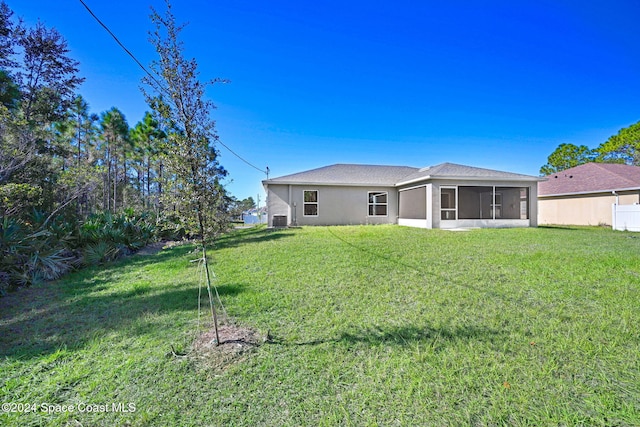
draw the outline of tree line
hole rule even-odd
[[[640,122],[639,122],[620,130],[617,134],[612,136],[596,148],[592,149],[585,145],[578,146],[574,144],[566,143],[560,144],[553,153],[551,153],[547,160],[547,164],[543,165],[540,170],[540,175],[548,175],[587,163],[591,162],[608,163],[617,163],[640,166]]]
[[[33,28],[26,27],[3,0],[0,4],[0,295],[9,289],[55,278],[78,266],[106,261],[139,248],[151,240],[161,237],[173,238],[214,236],[228,227],[231,211],[242,204],[229,194],[220,182],[228,173],[219,163],[213,121],[206,116],[212,104],[201,101],[202,88],[194,78],[196,69],[183,69],[190,61],[175,62],[173,66],[156,69],[165,84],[152,86],[144,94],[151,109],[132,127],[122,112],[115,107],[99,115],[91,113],[87,101],[77,92],[84,79],[79,76],[79,63],[70,57],[66,41],[58,31],[39,22]],[[185,111],[176,110],[172,98],[185,97],[196,103],[194,110],[185,112],[196,116],[181,116]],[[179,53],[177,40],[171,51],[163,51],[162,42],[154,44],[162,61]],[[154,12],[158,33],[169,28],[158,14]]]

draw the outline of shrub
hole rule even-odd
[[[46,216],[35,211],[27,221],[22,222],[7,216],[0,217],[0,295],[21,286],[27,286],[49,280],[57,279],[70,270],[82,264],[87,265],[98,264],[111,261],[123,255],[133,253],[156,239],[158,234],[154,216],[147,213],[137,214],[131,209],[118,214],[107,212],[91,216],[79,228],[74,221],[60,222],[53,221],[45,225]]]
[[[32,231],[31,227],[5,216],[0,222],[0,292],[5,292],[20,286],[26,286],[46,280],[57,279],[73,267],[77,259],[63,244],[64,240],[57,234],[49,230]]]
[[[103,263],[114,259],[122,255],[135,252],[157,238],[157,229],[154,218],[148,213],[136,214],[133,210],[128,209],[121,213],[115,214],[108,212],[93,215],[80,227],[79,236],[80,245],[83,249],[83,260],[85,264]]]

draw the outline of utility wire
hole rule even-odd
[[[147,70],[144,66],[124,45],[118,38],[95,14],[83,0],[79,0],[93,18],[109,33],[116,42],[134,61],[158,86],[160,89],[164,90],[164,86],[160,83],[152,73]],[[267,175],[268,180],[269,170],[268,166],[265,171],[254,165],[235,152],[228,146],[224,144],[216,135],[215,140],[219,143],[235,156],[251,167]]]
[[[248,161],[236,153],[229,147],[225,144],[218,138],[216,136],[216,142],[218,142],[219,143],[235,156],[251,167],[267,175],[268,179],[269,169],[267,166],[266,170],[261,169]]]
[[[136,63],[149,77],[153,79],[160,88],[164,86],[157,80],[155,76],[147,70],[139,60],[124,46],[113,32],[99,19],[83,0],[79,0],[80,2],[87,10],[96,21],[110,34],[117,43]]]

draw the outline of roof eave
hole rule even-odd
[[[430,174],[429,176],[428,176],[417,178],[410,180],[397,183],[393,186],[398,187],[405,185],[413,184],[418,182],[430,180],[431,178]]]
[[[579,195],[596,194],[617,192],[630,191],[640,191],[640,187],[632,187],[628,188],[608,189],[595,190],[576,192],[558,193],[552,194],[538,195],[539,198],[552,197],[566,196]]]
[[[546,180],[546,178],[540,177],[529,177],[525,176],[513,177],[493,177],[489,176],[485,177],[459,176],[444,176],[427,176],[406,181],[395,184],[396,187],[412,184],[419,182],[431,180],[445,180],[443,179],[462,181],[486,181],[509,182],[517,181],[534,182],[541,182]]]
[[[276,181],[266,180],[262,181],[263,185],[287,185],[310,186],[323,186],[346,187],[394,187],[394,184],[384,183],[333,183],[310,181]]]

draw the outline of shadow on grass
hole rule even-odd
[[[518,299],[505,294],[493,291],[485,287],[475,286],[466,280],[453,277],[445,272],[428,268],[430,264],[429,261],[419,265],[408,263],[398,258],[379,253],[366,247],[359,246],[348,241],[331,230],[331,227],[327,227],[329,233],[342,242],[354,249],[367,254],[372,257],[416,272],[424,276],[430,276],[440,279],[448,285],[453,284],[457,286],[471,290],[479,294],[494,298],[513,304],[517,307],[522,305]]]
[[[61,348],[74,349],[82,348],[86,343],[114,331],[119,332],[125,337],[151,333],[165,334],[154,321],[171,321],[172,317],[162,317],[163,314],[175,312],[196,313],[198,300],[198,287],[196,279],[159,285],[146,278],[139,283],[133,283],[129,286],[122,286],[122,278],[115,278],[124,270],[136,269],[145,264],[166,261],[168,270],[174,266],[171,260],[176,259],[175,268],[181,269],[189,268],[185,257],[190,247],[178,247],[151,256],[130,258],[101,269],[97,267],[73,274],[68,279],[38,287],[25,289],[13,295],[0,299],[0,357],[27,359],[53,353]],[[220,297],[233,296],[243,292],[244,284],[228,284],[217,287]],[[119,282],[118,287],[109,292],[109,283]],[[202,290],[202,305],[206,306],[206,290]],[[91,275],[98,275],[99,279],[93,279]]]
[[[75,295],[82,293],[91,293],[100,291],[105,289],[119,276],[139,269],[146,266],[163,263],[172,260],[178,260],[195,250],[195,245],[187,244],[175,246],[163,250],[153,255],[141,255],[135,254],[119,259],[107,264],[92,266],[84,268],[74,273],[70,276],[66,276],[56,282],[44,286],[50,287],[63,284],[57,288],[64,293],[71,293]],[[194,258],[200,257],[200,253],[193,253]],[[72,282],[71,286],[64,286],[65,282]],[[178,268],[182,268],[186,263],[181,262]],[[24,292],[24,289],[17,292]]]
[[[274,344],[294,346],[311,346],[329,343],[342,343],[352,345],[360,343],[371,346],[390,345],[401,347],[413,346],[417,343],[431,344],[434,349],[440,349],[449,344],[460,341],[478,341],[492,343],[496,343],[504,338],[503,333],[483,327],[466,326],[452,327],[443,327],[435,328],[429,325],[420,326],[415,325],[361,328],[353,331],[342,332],[338,337],[299,342],[288,342],[275,338],[268,342]]]
[[[557,230],[566,230],[575,231],[579,230],[579,228],[567,226],[557,225],[538,225],[538,228],[542,229]]]
[[[262,226],[258,226],[246,229],[238,229],[226,234],[218,239],[215,244],[215,249],[222,249],[236,247],[249,244],[279,240],[283,238],[292,236],[294,232],[286,229],[273,229]]]

